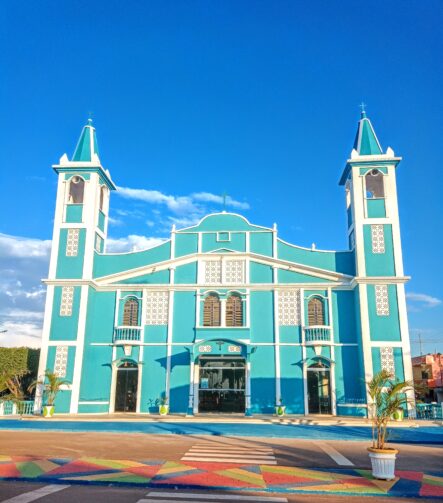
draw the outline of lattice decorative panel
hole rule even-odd
[[[55,375],[60,378],[65,378],[66,374],[68,355],[68,346],[57,346],[56,349],[55,359],[54,370]]]
[[[394,355],[393,348],[391,347],[381,347],[380,350],[381,362],[381,366],[382,370],[386,370],[391,376],[395,376],[395,368]]]
[[[300,309],[300,289],[291,290],[279,291],[278,296],[279,318],[279,325],[288,326],[299,325],[301,324]]]
[[[148,292],[146,298],[146,325],[167,325],[168,323],[169,297],[169,293],[166,291],[155,291],[151,292]]]
[[[102,237],[98,234],[96,234],[95,239],[95,250],[100,253],[102,248],[102,241],[103,241]]]
[[[60,316],[72,316],[72,311],[74,292],[74,287],[70,286],[65,286],[62,288],[62,292],[60,308]]]
[[[375,288],[376,310],[377,316],[389,316],[390,312],[389,313],[389,308],[388,285],[376,285]]]
[[[77,256],[78,252],[79,238],[80,229],[70,229],[72,228],[68,229],[67,237],[66,250],[66,256],[73,257]]]
[[[384,229],[382,224],[375,224],[371,226],[372,249],[373,254],[381,254],[385,253]]]
[[[222,279],[221,276],[221,260],[209,260],[204,262],[204,280],[205,284],[220,284]]]
[[[244,260],[227,260],[224,265],[225,265],[225,282],[231,284],[244,284]]]

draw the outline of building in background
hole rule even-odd
[[[425,401],[443,403],[443,355],[440,353],[412,357],[413,375],[413,379]]]
[[[276,229],[250,223],[244,216],[224,212],[207,215],[196,225],[183,229],[172,229],[170,239],[148,250],[125,253],[106,253],[110,193],[116,189],[109,172],[101,166],[94,127],[89,123],[83,130],[73,157],[69,160],[65,153],[54,168],[59,178],[49,274],[39,375],[48,367],[70,382],[57,397],[56,412],[77,414],[125,412],[155,413],[159,402],[168,400],[171,412],[193,414],[207,412],[272,414],[277,403],[283,402],[287,413],[365,416],[367,412],[366,380],[383,367],[399,379],[413,379],[404,286],[408,278],[404,275],[397,198],[396,172],[400,160],[389,147],[384,154],[369,119],[362,111],[353,148],[340,180],[346,203],[348,250],[326,251],[300,247],[282,240]],[[36,399],[36,411],[42,402]]]

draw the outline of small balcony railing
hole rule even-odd
[[[141,341],[141,327],[127,326],[114,327],[114,343],[132,343]]]
[[[331,339],[330,334],[330,327],[326,326],[310,326],[304,328],[305,334],[305,342],[307,343],[326,342],[330,342]]]

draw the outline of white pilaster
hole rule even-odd
[[[174,291],[172,288],[169,292],[168,319],[167,336],[167,351],[166,368],[165,389],[165,393],[168,400],[170,396],[170,382],[171,366],[172,348],[173,326],[174,295]],[[174,279],[175,269],[171,267],[170,272],[170,284],[173,285],[174,283]]]
[[[80,389],[83,357],[84,349],[84,343],[86,328],[87,309],[89,289],[89,286],[81,286],[79,315],[78,320],[77,343],[77,347],[75,357],[71,400],[70,409],[70,413],[78,413],[78,405]]]

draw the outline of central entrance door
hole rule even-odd
[[[117,370],[117,372],[115,406],[115,412],[136,412],[137,400],[138,374],[138,367],[135,363],[129,362],[124,362]]]
[[[238,413],[245,413],[245,388],[246,368],[245,359],[236,357],[206,357],[200,356],[200,363],[199,390],[199,412]]]
[[[310,414],[331,414],[331,397],[330,374],[330,368],[326,367],[322,362],[318,362],[308,367],[307,372],[308,407],[308,409]]]

